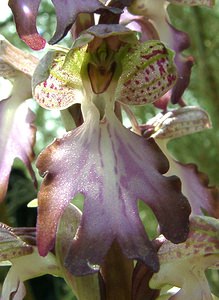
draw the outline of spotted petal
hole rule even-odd
[[[151,41],[133,46],[129,48],[127,54],[121,59],[122,67],[122,73],[118,83],[118,87],[116,91],[116,100],[128,104],[134,104],[136,105],[154,102],[167,92],[172,87],[176,80],[177,76],[175,67],[173,61],[173,53],[160,42]]]
[[[166,160],[153,141],[147,141],[124,128],[111,112],[99,125],[99,114],[94,106],[93,112],[84,124],[62,138],[57,140],[42,152],[39,157],[37,163],[40,173],[45,175],[39,194],[38,237],[38,247],[41,255],[45,255],[53,247],[57,223],[64,209],[77,193],[82,193],[85,198],[83,214],[79,229],[66,259],[66,265],[73,274],[81,275],[97,271],[96,265],[101,264],[112,242],[116,239],[120,245],[125,255],[132,259],[140,259],[156,271],[158,267],[158,263],[154,249],[147,236],[138,214],[137,205],[137,200],[142,199],[152,208],[159,222],[161,232],[175,243],[186,239],[188,227],[188,217],[190,210],[187,201],[180,192],[180,183],[176,177],[165,178],[161,174],[167,171],[168,165]]]
[[[188,239],[182,244],[175,245],[168,241],[165,241],[158,251],[158,254],[160,262],[160,271],[156,274],[154,274],[150,282],[151,288],[160,288],[166,284],[179,287],[180,289],[173,297],[172,299],[181,300],[187,299],[188,300],[212,300],[211,294],[205,274],[205,270],[210,267],[219,267],[219,221],[213,218],[208,217],[194,216],[191,220],[190,231]]]
[[[35,180],[34,173],[31,167],[31,163],[34,157],[33,148],[35,140],[35,129],[33,125],[34,117],[33,113],[29,110],[28,105],[25,100],[32,97],[31,88],[31,82],[30,78],[38,60],[34,57],[16,48],[8,42],[0,35],[1,44],[0,42],[0,75],[12,81],[13,87],[11,94],[8,98],[0,101],[0,201],[2,201],[5,196],[7,189],[9,176],[14,159],[17,158],[21,159],[28,168],[33,180]]]
[[[26,255],[32,253],[33,251],[33,247],[24,242],[21,238],[14,233],[13,228],[10,227],[2,223],[0,223],[0,261],[7,261],[13,258],[16,258],[22,255]]]
[[[51,51],[46,54],[40,62],[37,67],[33,75],[32,86],[33,84],[33,95],[35,99],[43,108],[50,109],[65,109],[72,105],[76,103],[80,103],[83,98],[83,90],[82,81],[80,75],[81,67],[86,47],[76,51],[72,51],[68,56],[65,51]]]

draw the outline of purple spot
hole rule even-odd
[[[150,70],[148,69],[146,69],[145,72],[149,75],[150,74]]]
[[[153,72],[155,69],[153,65],[149,65],[150,68]]]
[[[166,54],[167,52],[166,48],[163,47],[163,49],[157,50],[153,50],[152,53],[145,55],[140,56],[144,59],[146,59],[146,60],[151,58],[159,54]]]

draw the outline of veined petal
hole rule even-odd
[[[183,51],[190,47],[190,42],[188,34],[175,28],[168,22],[166,22],[166,27],[168,28],[169,34],[168,44],[172,50],[173,49],[176,52],[175,61],[177,68],[178,76],[176,84],[173,86],[172,91],[171,99],[172,103],[178,103],[181,98],[184,92],[188,86],[190,81],[191,70],[193,65],[194,61],[193,57],[190,56],[186,57],[182,55],[182,51]]]
[[[190,209],[187,201],[180,192],[180,183],[176,177],[166,178],[160,174],[167,172],[168,166],[165,158],[152,140],[148,141],[124,128],[112,113],[108,112],[99,125],[99,116],[97,109],[93,107],[93,112],[83,125],[69,133],[61,139],[57,140],[40,154],[37,163],[40,173],[45,175],[39,194],[38,237],[38,247],[41,255],[45,255],[53,247],[57,223],[66,206],[77,193],[82,193],[85,197],[84,209],[82,219],[66,260],[66,264],[71,272],[78,275],[87,274],[97,271],[113,241],[117,240],[126,256],[131,259],[140,259],[155,270],[159,269],[155,251],[146,234],[138,213],[137,200],[142,199],[152,208],[159,222],[161,231],[166,237],[174,242],[179,242],[185,240],[188,232],[188,218]]]
[[[168,159],[170,164],[170,167],[166,175],[169,176],[176,175],[181,179],[182,185],[182,192],[187,198],[191,206],[192,210],[192,214],[196,215],[201,215],[206,214],[215,218],[219,218],[219,190],[217,187],[209,185],[209,180],[207,175],[199,171],[197,166],[194,164],[184,164],[179,162],[173,158],[171,156],[165,146],[159,142],[158,143]]]
[[[166,284],[179,287],[181,288],[179,292],[173,296],[173,299],[180,300],[188,299],[189,300],[212,300],[210,289],[204,272],[209,267],[219,267],[219,221],[213,218],[200,216],[193,216],[191,219],[189,236],[186,242],[176,245],[175,245],[168,241],[164,242],[158,252],[160,263],[160,269],[158,273],[154,274],[150,282],[151,288],[160,288]]]
[[[155,40],[159,40],[159,36],[157,31],[152,23],[148,19],[143,17],[144,16],[139,16],[131,14],[126,8],[120,18],[120,24],[124,25],[130,29],[141,33],[140,40],[141,38],[141,41]]]
[[[27,53],[18,48],[14,46],[1,35],[0,36],[0,76],[6,77],[6,78],[10,79],[14,77],[16,71],[19,71],[24,74],[28,77],[32,77],[35,68],[36,68],[39,59],[29,53]],[[3,63],[5,68],[6,67],[7,67],[11,69],[11,73],[13,69],[14,71],[13,75],[12,73],[6,74],[6,70],[2,69],[3,67]]]
[[[35,181],[34,173],[31,166],[31,163],[34,157],[33,148],[35,141],[35,127],[33,126],[34,116],[32,112],[28,108],[28,106],[25,100],[32,97],[31,86],[31,78],[34,69],[38,61],[38,59],[31,55],[27,54],[10,44],[4,37],[0,36],[0,76],[1,76],[12,81],[13,87],[11,94],[8,98],[0,101],[0,201],[2,201],[7,191],[8,181],[12,165],[15,158],[21,159],[27,167],[34,181]]]
[[[19,105],[18,106],[14,98],[19,96],[12,92],[12,96],[10,98],[0,101],[0,158],[0,202],[4,199],[7,189],[9,177],[13,163],[15,158],[21,159],[28,169],[34,181],[35,181],[35,176],[32,168],[31,163],[34,158],[33,146],[35,142],[35,134],[36,130],[33,124],[34,118],[34,114],[30,111],[28,107],[28,103],[24,102]],[[23,84],[23,80],[19,83]],[[23,86],[24,90],[25,88],[24,84]]]
[[[146,1],[144,0],[135,0],[129,8],[130,12],[135,15],[143,16],[146,20],[142,19],[136,20],[136,16],[133,16],[133,19],[140,24],[139,22],[144,22],[147,27],[148,20],[154,27],[158,34],[159,39],[176,52],[176,55],[174,60],[176,64],[178,76],[176,84],[173,86],[172,95],[171,99],[173,103],[179,102],[182,95],[189,83],[190,77],[191,69],[193,65],[193,57],[185,57],[180,53],[190,46],[189,39],[187,34],[183,32],[178,30],[171,25],[169,21],[168,16],[166,9],[166,5],[164,0],[159,0],[155,1],[151,0]],[[147,38],[143,32],[142,39]]]
[[[211,129],[211,122],[208,113],[204,110],[198,107],[194,106],[186,106],[178,109],[171,110],[163,113],[160,113],[148,121],[146,125],[153,127],[153,134],[150,135],[156,139],[160,139],[169,140],[175,138],[180,137],[197,132],[202,131],[205,129]]]
[[[83,89],[82,80],[80,74],[85,51],[86,51],[86,47],[81,48],[68,53],[63,51],[51,51],[46,54],[40,62],[37,67],[34,73],[32,81],[33,89],[33,95],[35,99],[43,108],[50,109],[65,109],[72,105],[76,103],[81,103],[82,99],[84,98],[83,93]]]
[[[140,43],[130,47],[121,61],[122,67],[122,73],[119,79],[116,94],[116,100],[129,104],[134,104],[134,105],[154,102],[167,92],[172,87],[176,80],[177,74],[173,60],[173,53],[160,42],[156,41],[150,41],[140,44]]]
[[[151,133],[150,136],[154,137],[156,141],[168,159],[170,164],[170,167],[166,175],[170,176],[175,175],[181,179],[182,185],[182,191],[189,201],[192,209],[192,213],[200,215],[204,214],[204,213],[217,218],[219,217],[219,190],[215,187],[209,185],[208,175],[200,172],[195,164],[183,164],[179,162],[172,157],[167,149],[166,145],[169,140],[175,138],[196,132],[211,128],[211,122],[206,111],[198,107],[190,106],[186,106],[181,108],[164,113],[161,113],[148,121],[147,125],[150,129]]]
[[[18,236],[14,233],[13,228],[10,227],[2,223],[0,223],[0,262],[9,260],[14,259],[20,256],[24,256],[32,253],[33,251],[33,247],[25,242]]]

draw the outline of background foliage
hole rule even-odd
[[[189,33],[191,41],[191,47],[187,50],[186,55],[192,55],[195,59],[191,81],[189,88],[184,94],[184,98],[188,104],[201,106],[209,113],[212,121],[213,129],[174,140],[170,145],[170,149],[176,158],[184,162],[193,162],[197,164],[200,170],[208,174],[211,184],[219,186],[219,174],[218,170],[219,162],[219,87],[219,34],[219,2],[218,0],[214,9],[192,7],[170,6],[169,11],[172,22],[179,29]],[[6,223],[11,226],[34,226],[36,219],[36,213],[35,209],[27,208],[27,203],[36,197],[36,192],[31,181],[19,160],[15,162],[11,175],[8,194],[5,202],[0,205],[0,221]],[[31,105],[37,116],[36,123],[38,130],[35,151],[36,155],[58,135],[60,136],[64,131],[58,112],[49,112],[40,108],[32,101]],[[61,279],[44,276],[44,277],[31,280],[28,284],[28,292],[26,299],[56,300],[60,299],[67,300],[74,299],[65,284]],[[55,27],[55,18],[53,6],[49,0],[43,0],[41,4],[37,21],[39,33],[42,33],[47,40],[51,37]],[[31,51],[18,37],[13,20],[12,15],[6,11],[0,19],[0,33],[4,35],[10,42],[26,51]],[[154,236],[155,221],[150,211],[142,204],[140,204],[141,217],[145,223],[146,229],[150,231],[150,237]],[[135,108],[135,112],[141,123],[145,122],[155,114],[155,109],[151,104],[144,107]],[[212,286],[212,290],[219,296],[219,277],[218,272],[207,271]],[[2,282],[6,273],[6,268],[1,268],[0,277],[0,282]],[[64,41],[65,45],[70,46],[72,41],[68,35]],[[6,88],[6,83],[2,81],[0,87],[4,93]],[[43,56],[43,50],[33,55]],[[1,0],[0,8],[3,9],[3,3],[6,2]],[[152,225],[148,227],[149,222]]]

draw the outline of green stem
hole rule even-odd
[[[123,254],[118,244],[119,243],[114,242],[107,255],[104,263],[101,269],[101,273],[105,284],[106,300],[113,300],[117,299],[122,300],[131,300],[132,279],[133,265],[133,261],[126,258]]]

